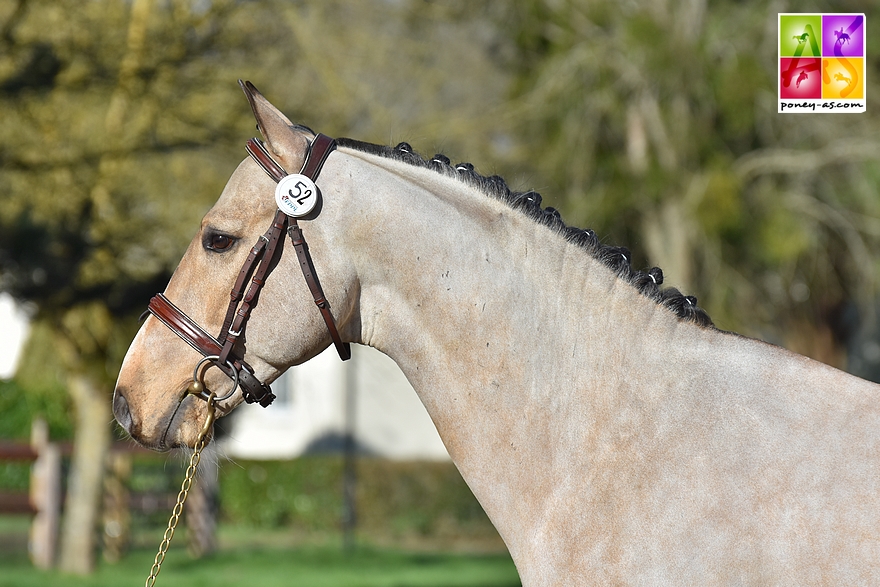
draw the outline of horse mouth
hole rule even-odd
[[[169,445],[167,437],[179,416],[184,419],[174,428],[177,432],[181,423],[185,421],[184,415],[186,411],[181,409],[187,396],[184,392],[171,414],[162,436],[159,441],[160,450],[167,450],[175,448],[182,448],[186,445],[181,442],[179,436]]]
[[[180,398],[169,417],[164,431],[155,450],[167,451],[173,449],[192,449],[198,441],[198,435],[206,421],[208,406],[205,402],[205,410],[201,409],[202,399],[188,394],[185,390],[181,392]],[[227,414],[233,408],[214,405],[215,418],[220,418]],[[213,435],[213,428],[207,432],[208,442]],[[188,433],[190,429],[193,433],[191,439]],[[174,438],[169,439],[170,433]]]
[[[177,401],[167,410],[166,415],[156,419],[154,424],[146,426],[143,420],[132,412],[126,389],[119,387],[114,391],[112,409],[115,419],[130,437],[141,446],[160,453],[179,448],[191,448],[196,442],[197,433],[201,428],[205,418],[203,410],[199,406],[200,401],[196,398],[189,399],[184,386],[181,386]],[[218,418],[229,412],[229,407],[223,408],[215,407]],[[153,429],[151,433],[147,428]]]

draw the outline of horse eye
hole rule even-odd
[[[224,251],[233,245],[236,240],[227,235],[215,233],[209,236],[206,243],[206,248],[207,248],[213,251]]]

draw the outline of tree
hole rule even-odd
[[[93,537],[98,511],[104,460],[110,437],[109,391],[134,325],[132,317],[144,307],[149,293],[162,289],[194,223],[220,189],[222,164],[233,165],[230,150],[214,149],[214,143],[226,136],[231,110],[224,111],[222,102],[177,101],[175,73],[181,66],[218,49],[219,28],[235,4],[214,3],[209,13],[195,13],[179,2],[158,11],[151,0],[137,0],[129,6],[122,2],[47,2],[20,0],[2,22],[6,76],[0,84],[0,99],[7,114],[0,123],[0,176],[7,188],[0,213],[0,269],[3,289],[38,306],[37,320],[53,324],[54,348],[64,367],[77,418],[76,433],[60,560],[63,570],[85,573],[93,566]],[[189,198],[171,197],[174,192],[191,193]],[[232,90],[222,95],[231,100]]]
[[[719,326],[778,342],[831,364],[844,365],[837,314],[849,304],[856,304],[863,316],[871,317],[877,292],[880,244],[880,201],[877,197],[880,118],[874,113],[851,116],[793,116],[776,114],[776,17],[781,8],[766,1],[728,2],[638,0],[624,5],[595,0],[537,1],[519,3],[513,14],[522,63],[516,111],[526,133],[540,144],[533,166],[561,197],[556,201],[575,221],[591,224],[607,236],[632,245],[638,256],[664,268],[669,283],[696,294]],[[825,2],[814,9],[843,13],[846,9]],[[869,96],[878,81],[869,77]]]

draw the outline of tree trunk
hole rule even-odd
[[[83,374],[71,374],[68,379],[69,391],[75,405],[76,429],[64,516],[63,532],[61,542],[60,569],[66,573],[87,574],[94,570],[97,523],[99,517],[105,464],[110,442],[110,428],[108,424],[111,420],[109,397],[92,378]]]
[[[216,550],[216,522],[219,487],[219,475],[218,458],[215,445],[211,444],[205,447],[202,453],[197,477],[188,498],[185,511],[185,520],[187,528],[188,542],[188,551],[193,558],[200,558],[210,554]]]

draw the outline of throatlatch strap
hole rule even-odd
[[[340,358],[344,361],[351,358],[351,352],[349,343],[343,342],[338,332],[334,319],[330,310],[330,305],[324,295],[315,271],[308,251],[308,247],[298,223],[293,219],[288,229],[288,233],[297,255],[302,272],[315,302],[321,313]]]

